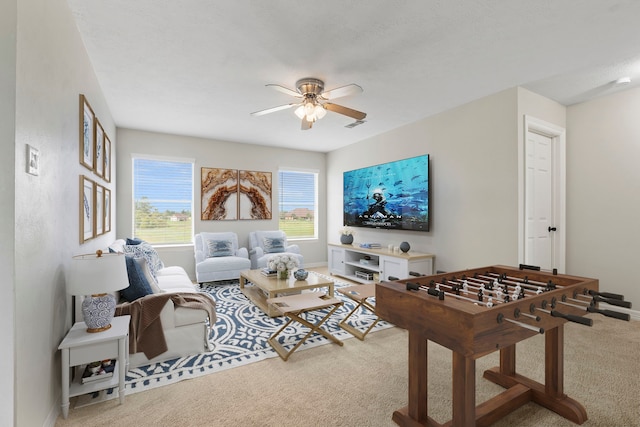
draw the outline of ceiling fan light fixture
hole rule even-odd
[[[307,116],[313,115],[315,110],[315,106],[313,102],[309,101],[305,103],[304,108],[305,112]]]
[[[294,112],[296,116],[300,119],[303,119],[305,116],[305,109],[303,105],[300,105]]]
[[[324,108],[322,104],[317,104],[315,107],[314,112],[315,116],[319,119],[321,119],[325,116],[327,112],[325,108]]]
[[[254,117],[293,107],[295,107],[294,113],[302,121],[301,130],[306,130],[311,129],[311,125],[325,116],[328,111],[346,116],[362,122],[366,115],[365,113],[330,102],[321,102],[359,93],[364,90],[359,86],[355,84],[350,84],[333,89],[328,91],[324,91],[324,81],[313,78],[306,78],[296,81],[296,91],[277,84],[269,84],[267,85],[279,91],[300,99],[300,103],[292,103],[251,113]]]

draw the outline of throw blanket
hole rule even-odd
[[[215,302],[208,294],[200,293],[164,293],[148,295],[132,302],[122,303],[117,306],[115,315],[130,315],[131,319],[129,327],[129,354],[143,352],[149,360],[168,350],[160,318],[160,313],[167,302],[170,298],[176,306],[199,309],[207,311],[211,325],[215,324]]]

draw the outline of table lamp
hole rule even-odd
[[[79,255],[72,258],[71,268],[67,284],[67,292],[72,295],[79,296],[86,296],[82,303],[82,313],[88,332],[100,332],[109,329],[115,313],[116,299],[111,293],[125,288],[129,286],[125,255],[118,253],[108,253],[104,254],[100,249],[94,254]]]

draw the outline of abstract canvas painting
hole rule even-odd
[[[240,219],[272,219],[272,176],[271,172],[265,172],[240,170],[239,174],[239,198]]]
[[[201,168],[201,220],[238,220],[238,171],[234,169],[208,168]]]

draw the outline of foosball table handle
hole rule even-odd
[[[562,313],[555,310],[551,310],[549,314],[553,317],[560,317],[572,322],[582,324],[588,326],[592,326],[593,322],[594,321],[590,318],[585,317]]]
[[[631,302],[618,299],[611,299],[595,295],[593,297],[593,301],[596,302],[603,302],[612,305],[625,308],[631,308]]]
[[[611,299],[620,300],[624,300],[624,296],[620,294],[611,293],[605,292],[600,292],[592,290],[588,290],[589,295],[596,296],[600,296],[604,298]]]
[[[610,310],[604,310],[598,309],[593,306],[590,306],[586,308],[588,312],[597,313],[601,314],[608,317],[615,318],[621,320],[630,321],[630,315],[627,313],[622,313]]]

